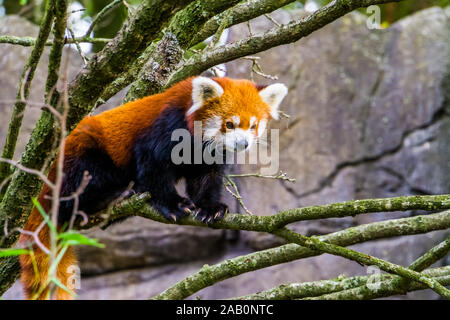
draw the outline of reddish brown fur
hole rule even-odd
[[[20,258],[21,267],[22,267],[21,279],[24,289],[26,299],[46,299],[48,290],[44,290],[38,295],[38,290],[44,286],[49,268],[49,258],[47,254],[40,249],[37,245],[33,245],[33,252],[39,274],[36,275],[30,255],[21,255]],[[72,274],[67,272],[70,266],[76,265],[77,261],[72,248],[68,248],[57,269],[57,276],[63,284],[67,284],[69,278]],[[33,231],[37,230],[43,221],[43,217],[35,207],[31,213],[24,230]],[[46,199],[44,195],[51,194],[51,189],[45,184],[38,199],[38,201],[46,212],[49,212],[51,205],[50,200]],[[48,227],[44,226],[39,234],[39,239],[45,247],[50,248],[50,236]],[[66,300],[73,299],[71,295],[65,291],[58,288],[56,290],[56,298],[59,300]],[[22,246],[28,246],[29,243],[33,243],[32,236],[21,234],[19,242]],[[54,182],[55,176],[55,166],[53,166],[49,174],[49,180]]]
[[[98,148],[106,152],[118,167],[123,167],[127,165],[131,158],[134,139],[143,128],[148,128],[165,107],[174,105],[187,108],[191,106],[192,78],[181,82],[162,93],[131,102],[96,116],[85,117],[66,139],[65,157],[82,155],[85,149]],[[221,97],[212,99],[206,103],[204,107],[188,118],[188,124],[192,128],[193,120],[206,119],[214,115],[221,115],[223,119],[239,114],[243,128],[247,130],[249,121],[251,116],[257,116],[260,120],[268,117],[269,108],[259,96],[257,87],[251,82],[246,80],[234,80],[226,78],[214,78],[223,87],[224,93]],[[48,256],[34,244],[34,253],[39,271],[39,278],[35,274],[30,258],[27,254],[20,257],[22,268],[21,278],[27,298],[32,298],[32,294],[43,283],[49,269]],[[57,272],[59,278],[63,284],[67,284],[68,277],[67,268],[77,263],[73,250],[69,249],[59,264]],[[36,230],[43,221],[41,214],[34,208],[24,229],[31,231]],[[50,210],[51,202],[44,197],[52,191],[45,184],[38,199],[46,212]],[[50,243],[48,226],[45,226],[40,233],[39,237],[42,243],[48,248]],[[71,299],[71,295],[58,288],[57,299]],[[22,235],[19,240],[23,245],[32,240],[30,236]],[[55,171],[53,167],[48,178],[54,180]],[[46,297],[46,291],[36,298],[42,299]]]

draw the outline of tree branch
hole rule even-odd
[[[286,228],[282,228],[272,233],[291,242],[308,248],[312,250],[317,250],[323,253],[327,253],[343,257],[357,262],[363,265],[374,265],[380,268],[381,270],[401,276],[407,279],[422,283],[446,299],[450,299],[450,290],[447,289],[435,280],[425,276],[418,272],[366,254],[360,253],[360,252],[325,242],[315,237],[308,237],[299,234]]]
[[[7,44],[19,45],[24,46],[34,46],[38,40],[32,37],[20,37],[14,36],[4,35],[0,37],[0,43]],[[89,37],[83,36],[85,37],[78,37],[74,39],[70,38],[66,39],[64,43],[67,44],[81,43],[104,44],[108,43],[112,39],[102,38],[95,38]],[[53,42],[52,40],[47,40],[44,45],[47,46],[52,46]]]
[[[262,299],[296,299],[326,295],[317,299],[371,299],[391,296],[397,294],[404,294],[407,292],[426,288],[425,286],[415,282],[411,283],[400,277],[396,277],[388,274],[375,279],[378,282],[367,285],[372,276],[360,276],[348,278],[340,278],[336,280],[328,280],[312,282],[286,284],[254,294],[236,298],[235,299],[247,300]],[[448,238],[414,261],[408,268],[419,272],[423,270],[444,257],[450,251],[450,236]],[[445,277],[441,280],[435,279],[443,285],[448,285],[450,280],[450,266],[426,271],[422,274],[432,277]],[[333,292],[338,292],[332,295]]]
[[[167,83],[166,88],[190,76],[196,75],[216,65],[259,52],[281,45],[294,42],[308,35],[340,17],[358,8],[390,2],[399,2],[403,0],[334,0],[327,5],[319,9],[310,15],[304,18],[279,27],[276,27],[262,34],[252,35],[246,38],[227,45],[220,46],[215,49],[193,55],[188,62],[182,66],[172,75]]]
[[[128,20],[123,26],[116,37],[109,42],[100,52],[91,59],[88,65],[76,78],[69,86],[69,101],[70,107],[68,119],[68,126],[71,131],[85,115],[92,110],[96,101],[106,86],[116,79],[115,78],[128,69],[129,65],[140,55],[151,42],[155,40],[172,16],[192,2],[194,0],[144,0],[137,10],[135,15]]]
[[[123,0],[114,0],[114,1],[105,6],[96,16],[93,20],[91,24],[88,29],[84,35],[84,37],[89,37],[95,26],[105,15],[118,6],[123,3]]]
[[[372,199],[348,201],[340,203],[318,206],[313,206],[282,211],[274,215],[269,216],[265,216],[234,214],[228,214],[221,220],[209,225],[211,228],[268,232],[272,232],[294,222],[317,219],[355,216],[361,214],[380,212],[387,212],[417,210],[423,210],[432,211],[450,209],[450,195],[435,195],[431,196],[407,196],[382,199]],[[89,228],[102,222],[108,216],[108,223],[129,216],[137,215],[164,223],[171,223],[171,221],[165,220],[162,215],[147,203],[151,196],[146,193],[134,196],[122,202],[118,205],[109,213],[103,212],[91,217],[91,222],[84,227]],[[179,224],[199,226],[204,226],[206,225],[190,216],[181,219]]]
[[[110,82],[127,67],[130,62],[134,60],[157,35],[173,14],[180,10],[194,0],[143,0],[135,16],[126,24],[122,28],[114,39],[109,42],[105,48],[91,59],[89,65],[80,72],[69,88],[70,102],[70,108],[67,120],[67,130],[72,130],[79,121],[91,110],[96,99],[106,84]],[[0,228],[3,228],[7,216],[11,224],[11,228],[22,227],[28,217],[32,207],[31,198],[37,196],[41,188],[42,184],[39,179],[25,172],[16,170],[9,185],[0,205]],[[36,169],[40,169],[45,163],[54,146],[53,117],[47,112],[43,112],[37,123],[20,161],[24,167]],[[17,238],[17,233],[8,238],[7,243],[12,244]]]
[[[424,287],[415,282],[411,282],[401,277],[394,277],[391,279],[378,284],[373,284],[372,286],[360,285],[358,287],[350,289],[348,288],[334,294],[329,293],[317,298],[318,299],[330,300],[339,299],[372,299],[391,296],[397,294],[405,294],[413,288],[417,287],[421,289]],[[408,268],[417,271],[421,271],[442,258],[449,252],[450,246],[450,237],[434,247],[422,256],[413,262]],[[443,274],[433,275],[434,276],[445,276],[450,279],[450,270]],[[430,270],[425,270],[423,273],[427,275]],[[444,284],[439,279],[438,281]]]
[[[215,34],[225,17],[229,17],[226,21],[224,27],[227,28],[232,26],[252,19],[264,14],[269,13],[286,5],[295,1],[296,0],[247,0],[249,1],[242,2],[236,5],[232,8],[219,14],[206,22],[202,29],[191,39],[190,46],[192,46],[203,41],[212,35]]]
[[[391,279],[372,286],[367,286],[361,285],[352,289],[345,289],[340,292],[337,292],[333,294],[329,293],[317,298],[327,300],[341,299],[371,299],[391,296],[397,294],[404,294],[409,291],[410,291],[411,287],[415,287],[423,288],[423,286],[418,285],[418,283],[407,281],[406,279],[399,277],[394,277]],[[409,267],[410,270],[421,271],[428,267],[445,256],[450,251],[450,236],[448,238],[430,250],[422,256],[414,261]],[[450,270],[443,274],[433,275],[434,276],[445,276],[450,278]],[[430,270],[425,270],[423,274],[428,275]]]
[[[51,31],[52,24],[54,17],[55,0],[47,1],[47,4],[42,22],[40,26],[39,33],[33,49],[23,69],[22,75],[19,82],[19,87],[17,91],[16,98],[17,101],[14,105],[4,147],[1,158],[13,160],[16,145],[22,123],[24,112],[26,105],[23,101],[28,99],[32,80],[37,66],[43,51],[47,39]],[[10,173],[10,167],[8,163],[2,162],[0,165],[0,182],[4,180]]]
[[[160,92],[166,83],[167,78],[173,71],[183,57],[184,50],[188,48],[194,34],[200,30],[206,21],[215,15],[229,8],[241,0],[198,0],[193,2],[180,11],[171,18],[166,28],[162,31],[161,40],[154,46],[154,50],[145,50],[145,56],[136,61],[147,61],[139,69],[136,79],[131,86],[124,101],[126,102]]]
[[[206,287],[210,286],[220,281],[245,273],[271,266],[317,255],[322,253],[294,244],[287,244],[282,246],[253,253],[228,260],[212,266],[205,265],[202,269],[169,288],[159,295],[154,299],[183,299]],[[450,211],[407,218],[377,222],[350,228],[319,237],[323,241],[341,246],[347,246],[368,241],[391,237],[431,232],[437,230],[444,230],[450,227]]]
[[[377,294],[371,293],[370,299],[397,294],[404,294],[411,291],[426,289],[425,285],[413,281],[404,291],[391,285],[393,279],[402,279],[401,277],[388,274],[381,274],[378,279],[379,283],[370,284],[373,275],[369,276],[340,277],[332,280],[323,280],[311,282],[291,283],[278,286],[271,289],[248,295],[234,298],[236,300],[289,300],[316,297],[319,299],[326,299],[324,295],[327,295],[327,299],[345,296],[341,293],[352,290],[352,294],[348,293],[345,297],[352,299],[367,299],[369,296],[361,292],[355,293],[354,287],[360,287],[365,286],[365,291],[372,291],[369,288],[377,286],[376,290]],[[450,285],[450,266],[426,270],[423,274],[438,281],[443,285]]]
[[[180,43],[180,47],[185,50],[195,44],[204,40],[210,36],[214,35],[217,30],[224,15],[231,15],[227,21],[226,28],[238,23],[243,22],[247,19],[252,19],[264,13],[270,12],[287,4],[294,0],[250,0],[241,3],[219,14],[214,16],[209,20],[198,30],[201,25],[196,21],[199,17],[198,15],[189,17],[189,11],[185,10],[178,13],[177,18],[173,17],[165,33],[172,32]],[[131,83],[140,77],[139,75],[145,64],[150,65],[149,61],[159,59],[155,55],[156,43],[152,43],[143,53],[130,67],[108,86],[104,90],[97,105],[100,105]],[[160,86],[155,87],[150,83],[148,89],[136,82],[135,86],[144,88],[137,94],[128,93],[127,101],[134,99],[140,98],[145,94],[150,94],[160,92],[163,88]],[[197,25],[194,33],[194,39],[191,34],[183,33],[185,28],[186,22],[191,20]],[[155,77],[150,71],[145,72],[151,76],[148,77]],[[206,8],[207,12],[212,9]],[[179,34],[181,30],[182,34]]]

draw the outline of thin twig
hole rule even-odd
[[[278,27],[279,27],[282,25],[276,21],[269,13],[263,15],[275,25]]]
[[[229,175],[225,177],[224,186],[227,191],[235,198],[236,198],[241,207],[242,207],[247,214],[252,215],[254,214],[244,205],[243,199],[239,192],[238,188],[235,182],[231,179]],[[229,186],[232,186],[235,191],[235,192],[229,189]]]
[[[81,47],[79,43],[76,39],[74,32],[71,28],[67,27],[69,28],[67,28],[71,36],[71,38],[77,49],[77,50],[83,61],[84,65],[86,65],[88,61],[87,57],[83,54]]]
[[[35,169],[25,167],[16,161],[13,160],[0,158],[0,162],[4,162],[9,164],[17,168],[22,171],[26,172],[30,174],[38,176],[42,181],[50,187],[54,186],[53,185],[53,184],[47,177],[43,172]]]
[[[35,46],[37,39],[32,37],[26,37],[8,36],[4,35],[0,37],[0,44],[8,44],[26,46],[24,47],[31,46]],[[65,44],[74,44],[75,42],[82,43],[103,44],[107,44],[111,39],[107,38],[103,38],[81,37],[77,37],[74,39],[71,38],[66,40]],[[47,41],[43,44],[46,46],[52,46],[53,42],[51,41]]]
[[[271,179],[275,179],[287,181],[295,183],[297,179],[288,177],[286,173],[282,171],[281,171],[276,175],[263,175],[256,173],[236,174],[228,174],[227,176],[232,178],[239,177],[254,177]]]
[[[123,3],[125,6],[126,2],[123,0],[114,0],[114,1],[105,6],[96,16],[93,20],[91,24],[83,37],[89,37],[95,26],[103,17],[118,6]]]

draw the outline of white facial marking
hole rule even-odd
[[[270,113],[273,119],[277,120],[279,118],[278,109],[281,102],[286,95],[288,91],[287,87],[283,84],[279,83],[271,84],[259,92],[262,99],[270,108]]]
[[[267,120],[265,119],[259,121],[258,132],[258,137],[260,137],[264,132],[266,128],[267,122]]]
[[[225,146],[227,150],[240,152],[250,148],[254,141],[255,137],[253,133],[252,133],[250,129],[244,130],[240,128],[235,129],[226,133],[223,140]]]
[[[224,92],[223,88],[219,84],[213,80],[205,77],[197,77],[192,80],[192,99],[193,103],[189,110],[185,114],[190,115],[201,108],[206,100],[216,97],[220,97]]]
[[[233,124],[234,122],[235,126],[239,126],[240,122],[240,117],[238,116],[232,116]]]
[[[249,124],[251,128],[256,122],[257,118],[254,116],[253,115],[250,119],[250,124]]]
[[[206,120],[203,126],[203,139],[206,140],[210,140],[219,132],[222,125],[222,120],[219,116],[215,116],[211,118],[207,120]]]

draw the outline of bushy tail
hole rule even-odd
[[[32,236],[22,233],[19,239],[19,243],[24,246],[33,242],[33,256],[28,254],[20,256],[20,262],[22,270],[21,279],[24,289],[26,299],[37,299],[41,300],[46,298],[48,294],[48,286],[45,287],[49,271],[50,265],[49,255],[39,248]],[[61,283],[69,288],[69,278],[73,275],[71,266],[76,265],[77,261],[72,247],[69,247],[57,267],[57,276]],[[30,215],[24,230],[33,232],[37,230],[44,220],[38,209],[34,208]],[[50,188],[45,184],[38,199],[45,212],[49,212],[51,205],[51,201],[44,196],[50,193]],[[39,234],[39,240],[46,248],[50,249],[50,232],[49,227],[45,224]],[[72,295],[58,287],[56,290],[56,298],[59,300],[66,300],[73,299]],[[51,177],[54,173],[53,167],[48,179],[53,180]]]

